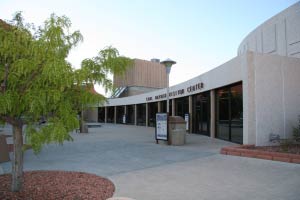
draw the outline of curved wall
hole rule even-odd
[[[194,78],[174,86],[170,87],[170,99],[182,97],[210,90],[237,82],[242,80],[242,57],[236,57],[220,66],[209,71]],[[166,88],[162,89],[156,90],[155,91],[133,96],[120,98],[108,99],[107,103],[103,106],[111,106],[124,105],[139,104],[149,102],[155,102],[159,101],[166,100],[166,96],[159,96],[166,94]],[[202,82],[202,87],[200,88],[199,86]],[[190,88],[194,86],[194,90]]]
[[[241,58],[239,56],[244,54],[248,51],[253,51],[258,53],[279,55],[283,56],[296,57],[300,58],[300,2],[298,2],[286,9],[265,22],[254,30],[243,40],[238,49],[238,57],[234,58],[226,63],[206,73],[200,75],[194,78],[174,86],[170,87],[170,93],[176,93],[176,95],[170,95],[170,99],[186,96],[210,90],[237,82],[242,80]],[[147,93],[122,98],[108,99],[104,106],[112,106],[136,104],[166,100],[165,96],[157,99],[154,97],[161,95],[166,94],[166,88]],[[202,82],[204,87],[200,90],[189,92],[188,87],[193,86]]]
[[[203,92],[210,91],[210,108],[211,112],[210,121],[210,131],[211,137],[218,136],[220,131],[216,129],[217,113],[216,93],[215,89],[235,83],[242,82],[243,116],[243,144],[255,144],[260,146],[269,145],[269,134],[272,133],[278,135],[282,138],[288,137],[292,132],[292,127],[298,123],[298,118],[300,111],[300,88],[299,90],[300,79],[300,1],[267,21],[257,28],[247,36],[241,44],[238,51],[238,56],[218,67],[185,82],[170,87],[170,99],[178,98]],[[130,105],[154,102],[166,100],[166,88],[159,90],[129,97],[110,99],[103,105],[99,107],[109,107],[110,110],[114,109],[114,123],[117,123],[117,106]],[[193,109],[193,99],[189,97],[189,109],[191,112],[191,119],[195,116]],[[134,124],[137,124],[137,113],[135,113]],[[189,125],[191,128],[194,122],[191,120]],[[146,119],[146,127],[148,122],[147,118],[148,114],[145,114]],[[148,112],[148,103],[144,112]],[[105,120],[108,111],[105,110]]]
[[[238,49],[238,55],[244,54],[247,51],[252,51],[260,53],[269,54],[275,54],[283,56],[296,57],[300,58],[300,2],[296,3],[273,17],[265,22],[254,30],[243,40]]]

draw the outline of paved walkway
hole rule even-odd
[[[178,147],[154,144],[154,128],[150,128],[120,125],[104,125],[100,128],[90,128],[90,134],[73,134],[74,142],[66,142],[63,146],[51,145],[46,146],[36,157],[31,150],[25,153],[24,170],[59,170],[82,171],[96,174],[107,177],[113,181],[116,187],[115,196],[124,196],[133,198],[137,200],[183,200],[205,199],[224,200],[230,199],[299,200],[300,194],[300,165],[294,164],[248,158],[220,155],[218,150],[223,146],[231,145],[231,143],[198,135],[190,134],[187,138],[187,145]],[[10,171],[10,163],[1,163],[5,173]]]

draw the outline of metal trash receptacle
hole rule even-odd
[[[170,116],[169,119],[169,136],[170,144],[173,145],[184,145],[186,142],[186,122],[182,117],[178,116]]]

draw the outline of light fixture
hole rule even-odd
[[[167,79],[167,96],[166,94],[167,100],[167,112],[169,116],[169,76],[171,69],[172,65],[176,64],[176,62],[168,58],[168,59],[165,60],[160,63],[164,65],[166,69]],[[174,115],[174,113],[171,114]]]

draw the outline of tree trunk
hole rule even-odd
[[[23,181],[23,153],[22,149],[23,143],[22,129],[22,125],[13,125],[13,145],[14,149],[13,152],[12,171],[12,181],[11,190],[14,192],[20,191],[22,189]]]

